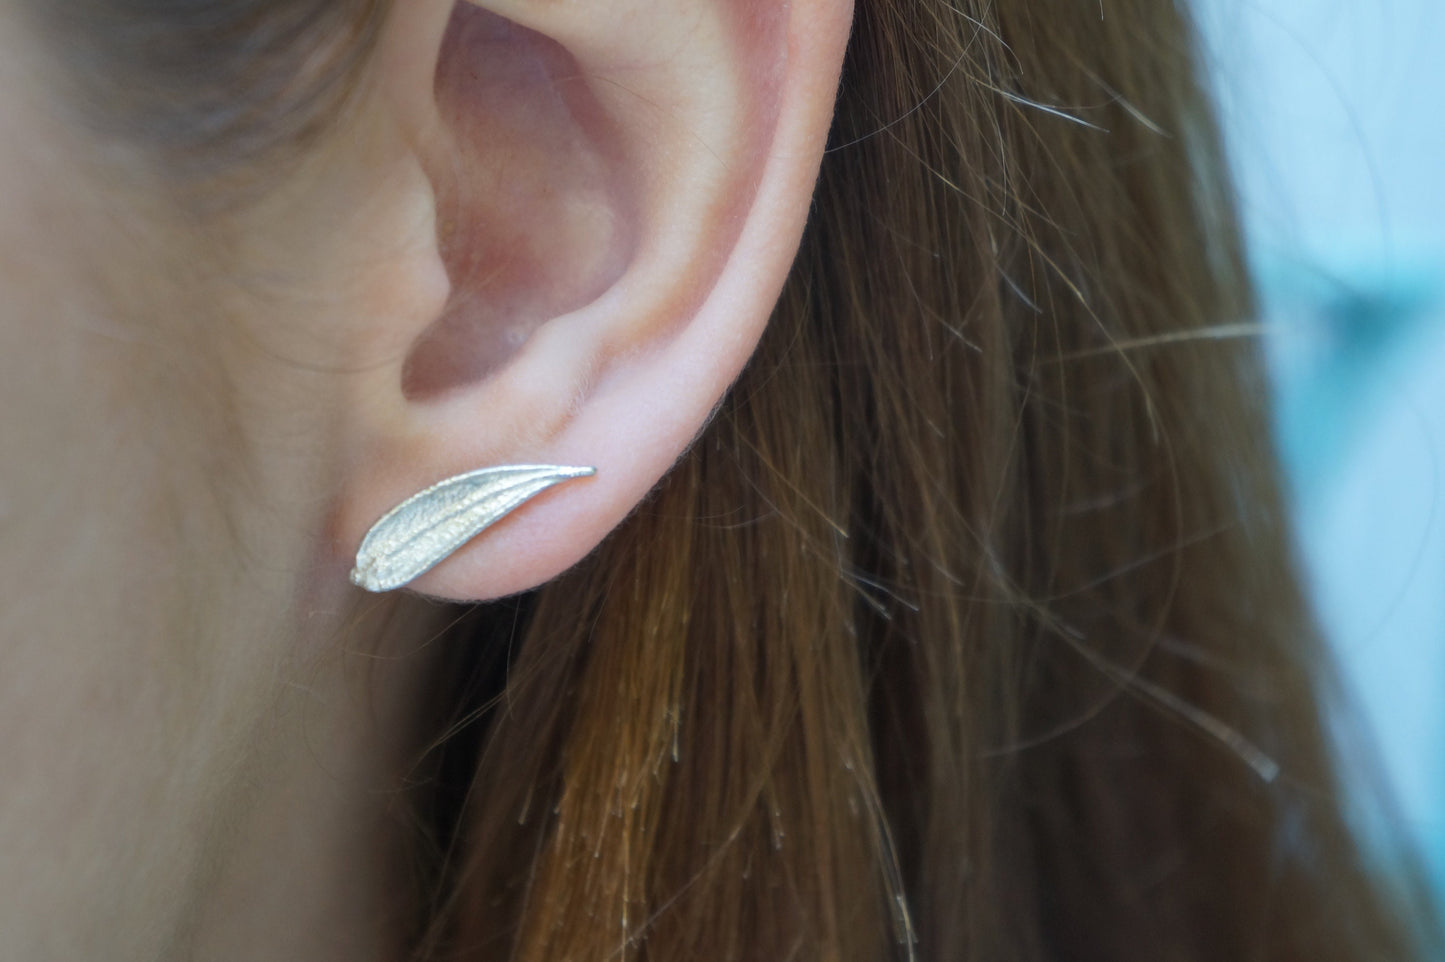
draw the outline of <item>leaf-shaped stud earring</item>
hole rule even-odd
[[[446,479],[403,501],[378,520],[363,539],[350,578],[353,583],[371,592],[383,592],[402,587],[438,564],[478,534],[544,490],[568,480],[596,474],[596,468],[537,465],[520,465],[480,469]]]

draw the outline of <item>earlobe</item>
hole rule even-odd
[[[446,303],[425,325],[390,337],[408,345],[403,357],[357,378],[356,443],[335,529],[348,558],[381,515],[441,479],[508,464],[596,465],[596,477],[542,494],[420,576],[413,587],[441,598],[485,599],[533,587],[576,562],[633,508],[688,445],[749,356],[773,307],[800,238],[827,130],[851,14],[850,0],[795,0],[790,4],[732,0],[630,0],[616,5],[485,0],[458,4],[441,32],[416,4],[412,13],[435,49],[427,66],[432,100],[416,96],[422,41],[406,37],[408,5],[400,5],[391,24],[409,53],[378,61],[398,76],[381,79],[414,92],[393,102],[427,117],[400,119],[413,134],[436,211],[435,259],[451,284]]]

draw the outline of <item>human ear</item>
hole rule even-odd
[[[767,322],[800,240],[823,148],[851,17],[851,0],[462,0],[410,0],[396,5],[380,39],[375,80],[417,165],[418,178],[391,178],[376,188],[408,194],[397,210],[425,210],[426,236],[390,274],[384,299],[405,309],[366,311],[353,334],[373,353],[348,376],[347,455],[331,531],[339,557],[354,552],[373,523],[400,501],[448,477],[491,465],[542,464],[596,467],[596,474],[547,490],[413,582],[416,591],[448,599],[487,599],[533,587],[576,563],[634,508],[695,437],[749,356]]]

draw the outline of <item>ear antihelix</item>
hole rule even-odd
[[[373,525],[360,545],[350,581],[371,592],[384,592],[403,587],[447,558],[466,543],[543,491],[568,480],[595,475],[595,468],[542,465],[511,465],[474,470],[439,482],[398,504]]]

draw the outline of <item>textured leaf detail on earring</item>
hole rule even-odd
[[[565,481],[596,474],[595,468],[536,465],[489,467],[448,478],[403,501],[377,521],[362,541],[350,579],[355,584],[374,593],[400,588],[435,566],[488,527],[546,489]]]

